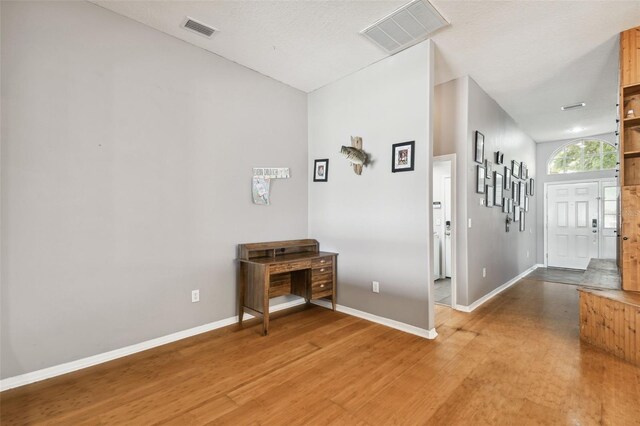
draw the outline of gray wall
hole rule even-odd
[[[306,94],[87,2],[2,2],[2,153],[2,260],[1,373],[4,378],[93,355],[235,315],[234,249],[239,242],[297,238],[307,236],[307,109]],[[258,166],[290,166],[293,178],[273,182],[271,207],[254,206],[250,196],[251,168]],[[201,290],[201,303],[191,304],[190,290]]]
[[[534,177],[536,143],[522,131],[510,116],[468,76],[436,87],[436,111],[434,155],[455,153],[457,157],[457,241],[457,304],[469,305],[521,273],[535,264],[536,240],[535,199],[530,198],[530,209],[526,219],[527,230],[519,233],[518,223],[512,223],[510,233],[505,232],[505,215],[500,207],[487,208],[479,203],[485,194],[476,194],[476,164],[473,160],[474,133],[477,129],[485,135],[485,157],[494,162],[493,153],[498,150],[505,153],[504,160],[505,166],[515,159],[528,165],[530,177]],[[504,167],[494,165],[494,169],[504,173]],[[468,219],[472,220],[472,228],[467,227]],[[488,274],[482,278],[483,266]]]
[[[576,180],[601,179],[614,179],[617,174],[613,171],[603,171],[579,173],[547,175],[547,163],[556,150],[569,142],[579,139],[586,139],[590,138],[599,139],[615,144],[617,143],[617,137],[613,132],[586,137],[573,138],[557,141],[541,143],[537,144],[536,157],[536,195],[537,239],[537,251],[536,255],[537,263],[544,264],[544,184],[550,182],[558,182]]]
[[[456,212],[453,227],[453,231],[455,238],[455,255],[452,260],[455,271],[456,289],[456,303],[461,305],[461,300],[466,300],[467,288],[467,265],[467,203],[466,188],[462,183],[467,182],[467,168],[464,163],[469,151],[467,138],[468,116],[468,97],[469,77],[464,77],[435,86],[434,131],[434,156],[456,154],[455,186],[452,190],[452,200],[454,200]]]
[[[338,300],[339,304],[423,328],[433,328],[433,322],[428,309],[428,296],[430,281],[431,189],[430,175],[431,139],[429,114],[433,72],[432,48],[430,42],[424,42],[311,93],[308,98],[309,118],[309,168],[315,159],[330,158],[328,183],[309,183],[309,234],[320,241],[323,249],[338,251],[339,277]],[[355,175],[347,160],[339,154],[340,145],[350,145],[351,135],[363,137],[363,149],[371,155],[371,165],[365,168],[361,176]],[[416,144],[414,172],[391,173],[391,144],[413,140]],[[375,295],[370,287],[373,280],[380,281],[380,293]]]

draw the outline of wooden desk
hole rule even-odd
[[[242,323],[244,311],[263,318],[263,335],[268,335],[269,319],[269,298],[290,294],[304,297],[307,303],[314,299],[326,298],[330,299],[334,311],[336,302],[336,285],[337,253],[323,252],[319,251],[319,244],[316,240],[307,239],[247,244],[239,244],[238,249],[238,259],[240,266],[238,285],[238,310],[239,322]]]

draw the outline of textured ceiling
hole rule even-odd
[[[640,24],[640,1],[434,1],[434,5],[452,25],[435,34],[433,40],[437,46],[436,63],[436,84],[469,74],[514,118],[529,135],[540,142],[614,131],[617,77],[617,33]],[[406,3],[401,1],[93,1],[99,5],[193,44],[304,91],[309,92],[365,67],[385,57],[385,53],[358,34],[360,30]],[[210,39],[188,32],[179,26],[187,15],[221,30]],[[576,111],[562,112],[559,106],[585,101],[588,107]],[[568,131],[576,126],[585,129],[575,134]]]

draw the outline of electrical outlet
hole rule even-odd
[[[375,293],[379,293],[379,282],[375,281],[372,281],[372,291]]]
[[[485,276],[486,278],[486,267],[483,267],[482,272],[483,279]]]
[[[197,288],[196,290],[192,290],[191,297],[192,304],[200,301],[200,296],[199,291]]]

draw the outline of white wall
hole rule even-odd
[[[613,144],[617,144],[617,137],[613,132],[588,137],[574,138],[537,144],[536,159],[536,174],[537,178],[536,183],[536,187],[537,191],[535,195],[537,200],[536,204],[537,230],[537,254],[536,252],[537,263],[544,264],[544,184],[550,182],[559,182],[577,180],[600,179],[615,179],[617,174],[614,170],[578,173],[547,175],[547,168],[548,162],[556,150],[568,143],[577,139],[586,139],[591,138],[603,140]]]
[[[323,249],[339,252],[339,276],[338,303],[353,308],[427,329],[433,328],[432,312],[427,309],[431,274],[431,197],[430,164],[432,151],[430,121],[433,69],[433,49],[430,42],[424,42],[311,93],[308,98],[309,120],[309,166],[318,158],[330,158],[328,183],[309,183],[309,236],[320,240]],[[414,140],[415,144],[415,172],[391,173],[391,144]],[[371,163],[358,177],[347,161],[339,153],[341,145],[350,145],[351,135],[363,137],[363,149],[370,154]],[[374,294],[370,288],[373,280],[380,281],[380,294]]]
[[[224,59],[87,2],[1,2],[2,119],[2,330],[2,379],[121,347],[236,315],[235,253],[237,243],[306,237],[307,233],[307,95]],[[250,190],[251,168],[258,166],[290,166],[293,178],[273,182],[271,207],[252,205]],[[190,290],[201,289],[201,303],[190,303]],[[420,156],[426,156],[424,132],[405,136],[421,138]],[[420,157],[419,167],[424,171],[425,161]],[[349,131],[340,135],[348,142]],[[417,199],[424,208],[424,195]]]
[[[494,152],[499,150],[505,153],[504,165],[510,164],[511,159],[528,164],[530,177],[534,177],[536,160],[535,153],[535,142],[522,131],[510,116],[468,76],[436,87],[436,112],[434,151],[435,155],[455,153],[457,157],[456,173],[458,181],[456,199],[457,216],[456,261],[457,305],[470,305],[535,264],[536,240],[535,200],[530,196],[530,208],[526,220],[527,232],[519,232],[517,223],[512,223],[510,233],[505,232],[505,214],[500,206],[489,208],[479,203],[484,194],[476,194],[476,164],[473,159],[474,133],[476,129],[485,135],[485,157],[494,162]],[[502,166],[494,165],[494,170],[504,171]],[[483,279],[482,268],[486,268],[487,275]],[[470,218],[473,226],[468,228],[467,223]]]

